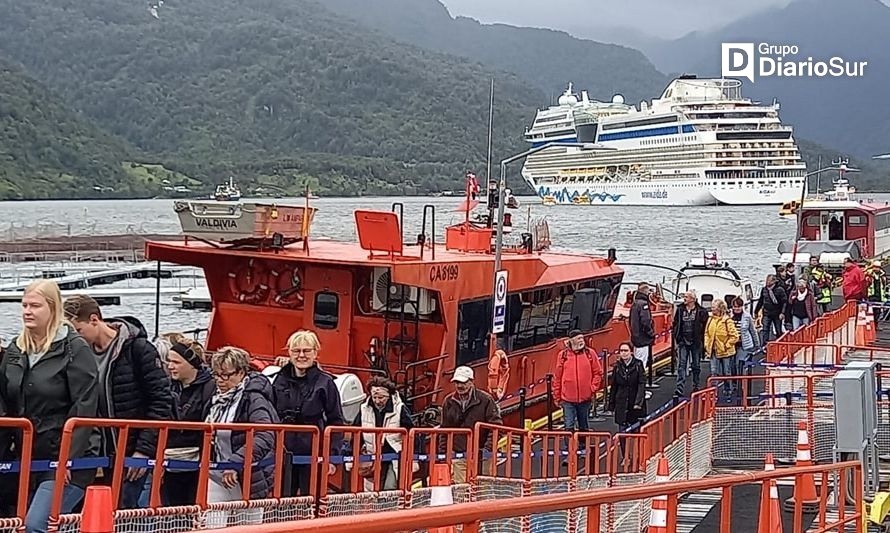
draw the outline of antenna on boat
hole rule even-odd
[[[491,78],[490,97],[489,122],[488,135],[488,150],[487,165],[486,182],[490,181],[491,177],[492,140],[493,124],[493,111],[494,89],[494,77]]]

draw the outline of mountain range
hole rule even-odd
[[[639,50],[577,38],[559,31],[484,24],[452,15],[436,0],[374,0],[372,9],[359,0],[255,0],[167,0],[153,13],[143,4],[120,0],[60,0],[53,2],[0,0],[4,29],[0,34],[0,61],[7,63],[0,92],[0,121],[5,134],[0,150],[0,198],[99,196],[152,196],[175,184],[206,191],[231,175],[248,188],[263,187],[287,194],[299,192],[306,183],[322,194],[350,195],[423,193],[459,187],[465,170],[486,167],[489,79],[497,80],[492,153],[496,160],[525,149],[521,134],[539,107],[547,106],[570,80],[600,100],[621,92],[630,102],[656,97],[669,80]],[[828,150],[807,144],[808,155],[836,156],[838,150],[860,153],[833,140],[852,137],[807,132],[801,127],[797,134],[834,147]],[[796,108],[783,97],[783,117]],[[60,156],[73,145],[78,158]],[[695,50],[700,60],[707,61],[705,50]]]

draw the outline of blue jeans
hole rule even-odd
[[[777,318],[779,317],[773,318],[764,314],[762,318],[761,346],[766,346],[766,343],[771,340],[770,337],[771,330],[774,330],[776,339],[782,335],[783,331],[783,326],[782,321]]]
[[[797,330],[797,329],[810,323],[809,318],[799,318],[795,316],[792,316],[792,326],[793,330]]]
[[[565,426],[566,431],[571,431],[575,430],[582,431],[589,431],[589,414],[591,407],[591,401],[577,403],[565,402],[562,402]]]
[[[701,363],[702,349],[691,346],[681,345],[676,346],[678,358],[678,363],[676,389],[677,394],[681,396],[685,395],[685,384],[687,377],[687,367],[691,367],[693,390],[698,390],[700,386]]]
[[[736,364],[736,357],[732,356],[720,358],[712,356],[712,369],[717,376],[722,376],[729,377],[734,375]],[[721,380],[722,384],[722,389],[727,397],[731,396],[732,390],[732,384],[733,380]]]
[[[751,351],[738,347],[736,351],[735,360],[736,358],[736,366],[735,375],[742,376],[745,372],[745,367],[747,363],[751,360]]]
[[[151,476],[151,469],[144,476],[134,481],[128,481],[124,480],[121,491],[121,500],[120,509],[126,509],[144,508],[148,507],[148,498],[150,494]]]
[[[47,480],[39,484],[32,497],[24,523],[26,533],[45,533],[47,530],[55,483],[54,480]],[[84,498],[85,490],[75,485],[69,484],[64,487],[62,500],[61,513],[66,514],[72,512],[76,506]]]

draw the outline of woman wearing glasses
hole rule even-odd
[[[246,423],[255,424],[270,424],[279,422],[277,414],[271,402],[272,390],[270,381],[264,376],[251,370],[249,353],[241,349],[227,346],[214,353],[211,358],[211,368],[217,389],[209,406],[206,422],[217,424]],[[255,431],[252,458],[247,459],[254,464],[249,482],[250,500],[269,498],[273,483],[275,440],[274,433],[270,431]],[[218,430],[214,434],[212,459],[216,462],[245,464],[246,431]],[[208,502],[213,503],[242,500],[241,470],[211,471],[208,495]],[[228,511],[213,511],[208,518],[208,528],[226,527]],[[262,509],[249,509],[247,521],[254,523],[262,520]]]
[[[275,376],[273,385],[274,393],[274,404],[282,423],[290,425],[317,426],[322,436],[327,426],[344,426],[340,395],[332,375],[321,370],[317,363],[320,345],[315,332],[300,329],[291,335],[287,343],[289,360]],[[289,496],[309,496],[310,465],[305,463],[293,465]],[[285,444],[287,451],[295,457],[309,457],[313,455],[311,436],[305,433],[287,433]],[[341,435],[331,439],[331,455],[339,455]],[[332,475],[335,470],[334,465],[330,465],[328,474]],[[283,487],[285,494],[289,487]]]

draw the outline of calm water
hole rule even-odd
[[[722,260],[728,261],[743,275],[759,280],[772,270],[772,263],[778,259],[776,248],[779,240],[794,238],[794,221],[779,218],[776,206],[752,207],[649,207],[543,206],[534,198],[523,198],[521,208],[513,212],[514,229],[525,228],[530,207],[531,218],[547,217],[554,246],[558,250],[603,254],[612,246],[617,250],[619,261],[653,263],[678,268],[693,257],[701,257],[703,249],[717,250]],[[0,202],[0,238],[68,234],[112,234],[129,232],[178,233],[179,225],[170,200]],[[441,240],[445,225],[460,221],[463,215],[454,211],[459,199],[447,198],[395,198],[323,199],[312,201],[319,209],[312,230],[314,238],[355,239],[353,209],[389,209],[393,202],[404,203],[406,241],[420,232],[423,204],[436,205],[436,230]],[[182,310],[167,294],[161,297],[160,318],[161,331],[205,327],[208,313]],[[155,321],[154,296],[125,298],[120,306],[107,309],[110,315],[136,315],[153,333]],[[0,303],[0,334],[8,340],[20,327],[18,303]],[[625,281],[661,281],[666,272],[662,270],[628,266]],[[202,285],[201,278],[187,277],[163,281],[169,287]],[[1,283],[7,283],[16,275],[15,266],[0,263]],[[153,287],[154,280],[132,280],[117,285],[135,287]],[[18,265],[18,275],[31,275],[35,264]]]

